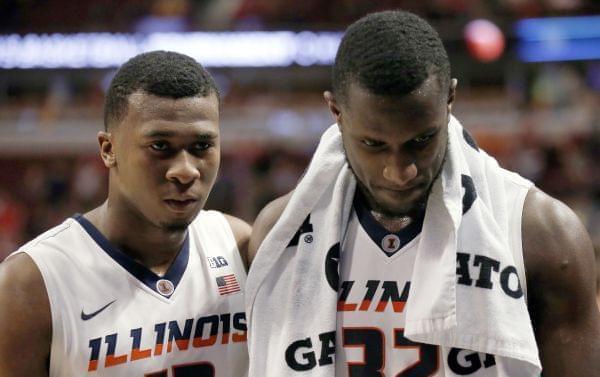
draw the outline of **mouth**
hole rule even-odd
[[[395,187],[378,187],[379,190],[392,194],[399,195],[406,195],[416,191],[420,190],[422,186],[421,184],[415,184],[413,185],[399,188]]]
[[[421,197],[425,195],[426,189],[425,185],[418,184],[407,187],[399,188],[379,187],[377,191],[379,192],[379,196],[382,201],[391,204],[396,203],[393,205],[406,205],[413,202],[418,201]]]
[[[178,212],[185,212],[189,210],[195,206],[199,200],[195,199],[189,198],[187,199],[168,199],[164,200],[168,207],[172,209],[173,211]]]

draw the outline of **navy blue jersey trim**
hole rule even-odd
[[[396,233],[390,232],[377,222],[371,213],[361,193],[357,191],[354,200],[354,206],[359,222],[369,236],[375,243],[383,253],[389,257],[393,256],[420,233],[422,229],[425,211],[421,211],[417,217],[412,219],[412,222],[406,227]],[[394,252],[389,252],[383,249],[381,245],[383,238],[390,234],[395,234],[400,240],[400,247]]]
[[[182,248],[164,276],[159,276],[146,267],[140,264],[111,243],[94,225],[81,214],[76,214],[73,217],[84,229],[90,236],[109,256],[130,273],[149,288],[163,296],[168,298],[173,295],[164,295],[157,290],[157,281],[164,279],[171,281],[174,287],[174,292],[184,273],[188,263],[189,257],[189,236],[186,235]]]

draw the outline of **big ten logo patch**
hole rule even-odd
[[[207,257],[208,262],[210,267],[214,269],[215,268],[220,268],[226,266],[228,266],[228,263],[226,259],[222,256],[218,256],[214,257]]]

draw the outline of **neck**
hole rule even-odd
[[[376,221],[387,230],[392,233],[396,233],[400,231],[405,228],[413,222],[413,218],[409,215],[399,216],[389,216],[381,213],[371,209],[371,213]]]
[[[149,222],[130,209],[125,209],[107,200],[100,206],[84,215],[104,236],[108,240],[126,254],[158,275],[164,275],[182,247],[188,230],[173,231],[165,229]]]
[[[396,233],[410,225],[414,219],[418,219],[419,213],[417,212],[413,213],[413,212],[398,214],[387,213],[379,206],[375,200],[362,185],[359,180],[359,188],[358,195],[360,195],[360,201],[365,209],[367,209],[378,223],[389,232]]]

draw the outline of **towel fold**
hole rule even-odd
[[[494,368],[482,368],[480,376],[538,376],[541,369],[537,348],[524,294],[524,276],[519,276],[523,268],[511,250],[509,241],[510,221],[508,214],[512,204],[505,192],[507,176],[527,190],[532,183],[500,168],[495,160],[479,149],[457,120],[453,116],[448,126],[449,147],[441,175],[434,183],[429,197],[405,310],[406,320],[404,336],[412,341],[440,345],[445,356],[457,348],[493,355]],[[338,279],[337,262],[343,252],[339,246],[344,237],[357,183],[347,164],[338,127],[334,124],[323,135],[307,171],[295,190],[285,210],[261,246],[251,268],[246,285],[246,307],[249,324],[250,376],[292,376],[296,370],[303,376],[335,376],[335,362],[331,354],[335,341]],[[445,362],[445,376],[462,375],[450,370]]]

